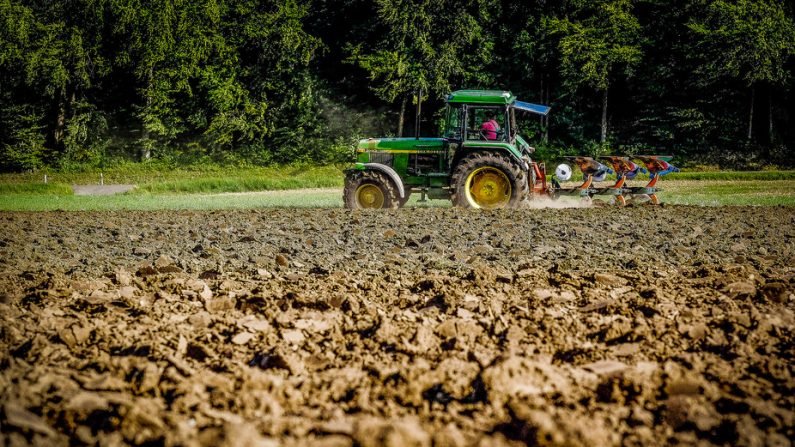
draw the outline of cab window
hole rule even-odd
[[[473,107],[468,109],[467,114],[466,139],[471,140],[494,141],[506,141],[508,136],[508,126],[507,109],[499,107]]]
[[[443,136],[445,138],[457,140],[461,140],[461,134],[462,122],[461,124],[462,111],[462,107],[454,107],[448,106],[447,111]]]

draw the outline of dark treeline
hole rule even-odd
[[[427,91],[422,123],[423,135],[437,134],[445,92],[462,88],[507,89],[526,101],[550,104],[554,112],[546,119],[528,119],[523,130],[539,146],[542,157],[570,154],[665,152],[692,163],[709,163],[731,168],[795,164],[795,34],[793,3],[783,0],[569,0],[565,1],[433,0],[61,0],[0,0],[0,171],[94,168],[126,160],[160,159],[170,163],[235,163],[334,162],[349,159],[353,143],[362,136],[413,135],[416,90]]]

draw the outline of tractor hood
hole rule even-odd
[[[370,138],[360,140],[357,146],[357,152],[372,151],[409,151],[440,149],[443,147],[445,139],[439,138],[413,138],[406,137],[402,138]]]
[[[542,105],[525,102],[519,101],[518,100],[514,102],[513,107],[516,109],[536,114],[547,115],[551,109],[549,106]]]

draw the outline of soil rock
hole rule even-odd
[[[357,444],[363,447],[431,447],[431,437],[421,426],[417,420],[409,418],[394,420],[384,420],[372,418],[358,420],[354,428],[353,438]]]
[[[437,208],[353,213],[341,210],[282,210],[32,213],[4,213],[0,221],[2,271],[0,275],[0,445],[335,445],[504,446],[529,445],[788,445],[794,437],[792,347],[795,342],[795,245],[795,215],[790,208],[771,209],[633,206],[627,207],[485,211]],[[54,234],[65,234],[64,243],[40,248]],[[627,247],[604,250],[611,239],[625,241]]]

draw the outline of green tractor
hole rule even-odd
[[[346,208],[353,209],[402,207],[413,193],[420,193],[423,198],[451,200],[454,206],[488,209],[518,207],[534,192],[543,193],[547,188],[542,167],[530,160],[534,149],[517,133],[516,110],[545,116],[551,109],[546,106],[517,101],[515,96],[506,91],[460,90],[449,94],[446,99],[446,124],[442,138],[373,138],[361,140],[357,148],[357,162],[354,167],[345,171],[346,176],[343,197]]]

